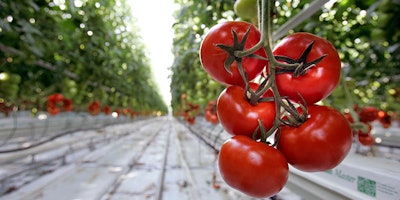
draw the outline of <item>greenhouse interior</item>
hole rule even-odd
[[[392,0],[103,0],[0,0],[0,200],[254,200],[258,199],[273,200],[400,200],[400,0]]]

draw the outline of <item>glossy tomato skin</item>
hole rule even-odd
[[[288,165],[284,156],[276,149],[264,143],[258,142],[242,135],[238,135],[229,139],[222,145],[218,159],[218,164],[221,175],[225,182],[232,187],[250,196],[258,198],[271,196],[279,192],[285,185],[288,179]]]
[[[308,107],[309,117],[303,124],[298,127],[288,126],[282,126],[280,130],[281,133],[277,148],[284,154],[289,164],[298,169],[303,171],[310,172],[323,171],[331,169],[339,164],[346,156],[351,148],[352,140],[352,130],[346,118],[338,111],[332,108],[325,106],[312,105]]]
[[[310,69],[304,74],[296,77],[291,73],[284,73],[276,75],[276,83],[281,96],[286,96],[290,99],[296,102],[303,102],[298,93],[300,93],[307,103],[309,105],[310,105],[323,99],[330,95],[337,85],[339,81],[341,69],[341,63],[340,58],[334,46],[327,40],[309,33],[298,32],[288,36],[281,40],[274,48],[273,53],[275,56],[279,55],[288,57],[292,59],[298,59],[310,43],[315,42],[312,49],[307,58],[306,62],[310,62],[326,54],[327,56],[322,59],[318,64]]]
[[[232,73],[231,75],[224,67],[224,63],[228,56],[227,52],[216,46],[218,44],[223,44],[229,46],[233,46],[234,42],[232,31],[233,29],[237,32],[239,41],[241,41],[248,28],[251,27],[251,29],[243,49],[248,49],[257,44],[260,39],[261,35],[257,28],[253,25],[249,23],[240,21],[229,21],[220,23],[211,28],[203,40],[200,47],[200,55],[201,63],[206,72],[215,80],[226,85],[244,85],[244,82],[238,71],[236,62],[233,62],[230,69]],[[248,76],[248,79],[251,80],[260,75],[262,71],[267,64],[268,61],[254,58],[245,57],[242,61],[242,65]],[[253,53],[266,58],[266,53],[264,48],[261,48]]]
[[[262,121],[264,126],[267,131],[272,127],[275,117],[275,102],[262,102],[255,105],[251,105],[244,96],[244,88],[237,86],[233,85],[226,88],[220,95],[217,101],[217,112],[218,118],[221,124],[227,132],[233,135],[244,135],[252,138],[254,132],[258,126],[258,118]]]

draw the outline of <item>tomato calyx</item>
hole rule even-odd
[[[239,41],[237,32],[233,29],[232,28],[232,33],[234,41],[234,42],[233,46],[230,46],[222,44],[215,45],[228,53],[228,57],[225,61],[224,66],[227,72],[231,74],[232,74],[230,67],[233,62],[237,62],[239,70],[242,76],[243,77],[245,73],[241,73],[244,72],[241,66],[242,61],[243,57],[241,57],[235,56],[235,52],[238,51],[243,51],[250,31],[251,30],[251,26],[249,26],[241,41]],[[255,54],[251,54],[247,56],[249,57],[266,60],[267,59],[263,57]]]
[[[268,77],[266,77],[255,90],[254,92],[249,83],[246,82],[245,89],[245,97],[251,105],[256,105],[261,102],[274,102],[275,100],[276,99],[272,96],[268,97],[263,97],[263,96],[271,87],[271,82],[270,82]]]
[[[286,100],[287,104],[283,104],[284,109],[289,113],[283,115],[285,116],[281,119],[281,122],[285,125],[290,126],[297,127],[306,122],[309,117],[308,109],[306,104],[298,104],[299,107],[297,109],[291,101],[286,98],[285,97],[285,102]]]
[[[301,56],[297,59],[293,59],[285,56],[276,55],[274,56],[276,60],[285,62],[289,64],[294,64],[298,63],[299,65],[295,67],[277,68],[277,74],[288,73],[293,73],[295,78],[305,74],[308,70],[316,66],[321,60],[327,56],[327,54],[325,54],[318,58],[312,61],[308,62],[307,61],[308,56],[310,53],[315,42],[316,41],[312,41],[303,52]]]

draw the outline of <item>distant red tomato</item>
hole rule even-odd
[[[100,102],[98,101],[94,101],[88,105],[87,111],[92,115],[96,115],[100,113],[101,111]]]
[[[359,117],[361,122],[371,122],[377,119],[378,117],[378,111],[375,107],[369,106],[368,106],[366,107],[361,109],[359,113]]]
[[[62,100],[63,104],[62,106],[63,110],[69,112],[67,111],[72,111],[73,109],[73,101],[70,99],[63,98],[65,99]]]
[[[209,32],[206,35],[200,46],[200,57],[201,63],[206,72],[215,80],[226,85],[238,85],[243,86],[244,82],[238,70],[237,62],[231,63],[229,73],[223,65],[231,54],[216,45],[225,45],[230,47],[234,46],[234,38],[232,31],[237,33],[238,42],[241,42],[250,27],[250,31],[248,34],[246,42],[242,45],[238,45],[238,48],[232,51],[238,51],[248,49],[252,47],[259,42],[261,35],[258,29],[253,25],[249,23],[241,21],[226,21],[218,24],[211,28]],[[243,69],[246,71],[249,81],[260,75],[267,64],[266,60],[250,57],[245,57],[241,59]],[[266,58],[266,53],[264,48],[259,48],[254,54]]]
[[[106,106],[105,105],[103,109],[105,114],[106,115],[112,114],[111,113],[111,107],[107,105]]]
[[[374,144],[374,138],[375,137],[371,136],[371,134],[359,134],[358,137],[359,142],[363,145],[366,146],[370,146]]]

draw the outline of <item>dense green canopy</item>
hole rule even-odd
[[[130,108],[137,111],[167,111],[166,105],[163,101],[153,79],[152,73],[144,44],[142,42],[136,26],[125,0],[103,0],[97,1],[83,0],[69,1],[47,0],[19,0],[15,1],[0,1],[0,71],[13,77],[20,77],[20,81],[0,81],[0,95],[1,101],[6,101],[18,105],[27,104],[29,101],[29,106],[44,109],[47,96],[53,93],[62,93],[64,97],[73,99],[76,110],[85,110],[88,103],[95,100],[100,101],[101,105],[108,105],[114,108]]]

